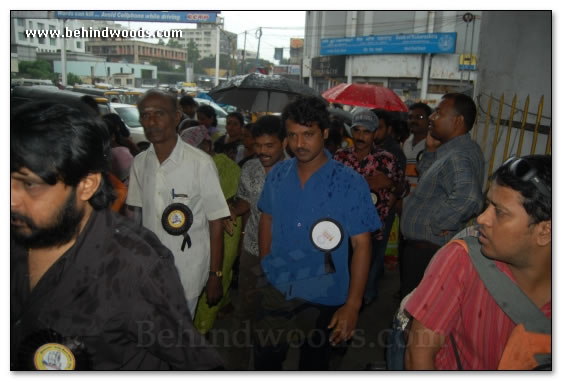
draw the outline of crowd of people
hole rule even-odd
[[[394,356],[401,369],[471,369],[532,368],[550,363],[545,353],[551,353],[551,156],[536,155],[510,159],[494,171],[491,188],[483,195],[484,159],[482,151],[469,135],[477,115],[474,101],[464,94],[445,94],[434,111],[424,103],[411,104],[406,118],[382,109],[356,108],[348,128],[340,117],[329,113],[325,102],[315,97],[300,97],[286,105],[281,115],[265,115],[250,124],[239,111],[227,115],[226,134],[218,128],[214,108],[158,89],[150,89],[138,102],[140,121],[151,145],[142,152],[129,140],[127,128],[116,114],[101,116],[84,104],[63,104],[47,101],[26,104],[11,112],[11,369],[36,369],[281,370],[290,346],[300,337],[298,370],[328,370],[333,353],[345,351],[355,332],[361,308],[377,301],[387,245],[396,215],[400,223],[399,260],[401,311],[406,320],[399,335],[405,344]],[[501,283],[489,284],[473,261],[475,252],[502,276],[529,304],[503,296],[508,305],[524,306],[542,329],[513,317],[495,297]],[[236,351],[228,365],[208,339],[218,317],[232,314],[235,331],[246,331],[251,341]],[[517,363],[525,356],[505,352],[522,323],[533,344],[530,364]],[[476,221],[478,229],[467,229]],[[232,293],[235,278],[237,293]]]

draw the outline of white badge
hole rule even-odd
[[[339,223],[329,218],[322,218],[313,225],[311,232],[311,239],[316,248],[324,252],[328,252],[338,247],[342,241],[343,237],[343,232]]]

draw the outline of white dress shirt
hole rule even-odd
[[[210,264],[210,246],[209,221],[230,216],[229,209],[222,192],[216,167],[211,157],[202,151],[178,139],[175,148],[166,160],[160,164],[152,145],[146,150],[135,157],[131,170],[127,201],[128,206],[142,207],[142,224],[156,234],[161,241],[174,255],[176,264],[187,300],[192,300],[198,297],[207,281]],[[184,236],[173,236],[165,231],[161,222],[163,212],[170,204],[179,202],[187,205],[193,214],[193,223],[188,232],[192,242],[191,249],[186,244],[185,251],[180,251]],[[172,197],[172,188],[175,194],[188,195]]]

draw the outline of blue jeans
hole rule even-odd
[[[404,337],[404,333],[401,329],[398,321],[396,317],[393,320],[392,331],[387,340],[386,355],[387,366],[387,370],[405,370],[404,359],[406,346]]]
[[[384,266],[385,253],[387,246],[387,244],[395,217],[395,210],[393,207],[384,222],[385,227],[382,240],[372,240],[372,259],[365,290],[364,293],[364,301],[369,302],[375,300],[378,295],[378,284],[379,280],[383,274]]]

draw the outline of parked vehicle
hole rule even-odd
[[[12,89],[11,96],[11,106],[14,107],[22,103],[35,100],[37,101],[42,100],[60,100],[61,102],[78,100],[87,96],[92,98],[96,101],[99,110],[101,114],[105,114],[109,112],[108,101],[105,97],[100,97],[64,90],[60,90],[56,87],[48,86],[17,86]]]

